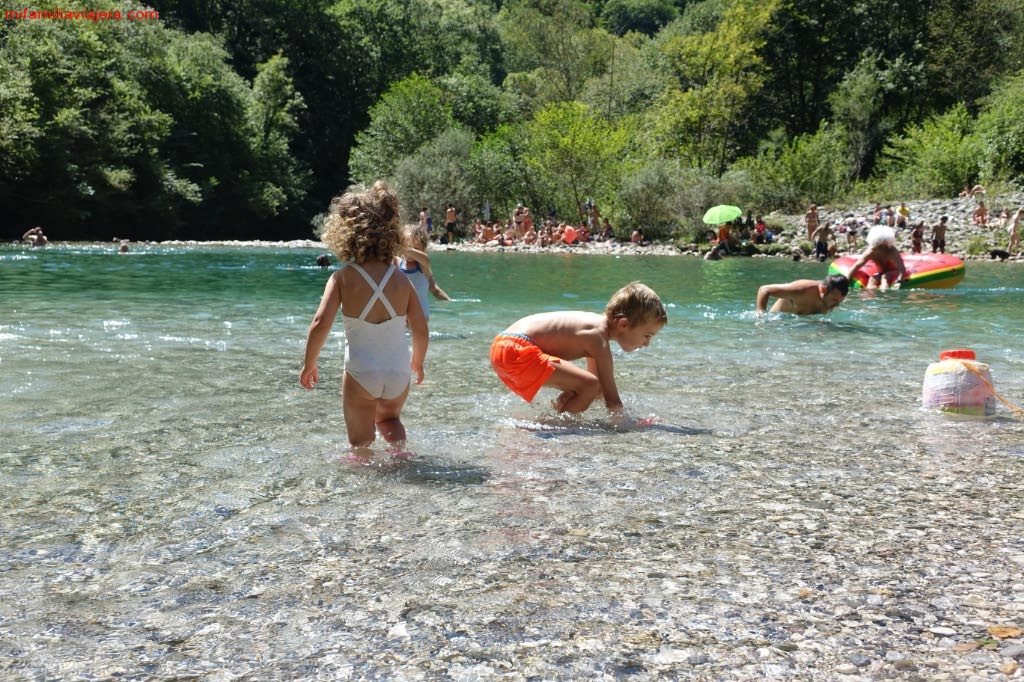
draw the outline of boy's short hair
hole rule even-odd
[[[609,321],[613,321],[618,318],[626,318],[631,327],[657,321],[663,324],[667,323],[667,315],[664,305],[656,293],[649,287],[638,281],[633,281],[613,294],[605,309],[605,314]]]
[[[845,298],[848,294],[849,290],[849,280],[845,275],[835,274],[831,274],[826,277],[824,281],[825,287],[825,294],[832,290],[838,290]]]

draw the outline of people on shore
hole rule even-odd
[[[529,209],[519,202],[513,212],[512,218],[514,225],[516,234],[518,235],[522,233],[526,217],[529,216]]]
[[[588,409],[595,399],[603,397],[606,408],[619,417],[625,412],[614,377],[611,341],[616,342],[626,353],[645,347],[667,322],[667,311],[656,293],[641,282],[633,282],[614,293],[602,314],[580,311],[557,311],[534,314],[518,320],[497,336],[491,346],[490,359],[493,369],[504,384],[527,402],[532,402],[542,386],[551,386],[561,391],[553,404],[557,412],[581,413]],[[586,369],[569,362],[586,358]]]
[[[948,216],[941,216],[939,222],[933,225],[930,241],[932,246],[932,253],[945,253],[947,224]]]
[[[972,214],[972,219],[975,225],[984,226],[988,226],[988,210],[983,201],[979,201],[979,205]]]
[[[855,217],[849,217],[844,223],[846,229],[847,249],[850,251],[856,251],[859,247],[859,242],[858,238],[863,219],[859,219]]]
[[[446,207],[445,228],[446,232],[444,244],[452,244],[455,242],[457,230],[457,213],[454,204],[449,202]]]
[[[834,254],[838,247],[835,233],[827,222],[817,227],[812,236],[815,250],[815,258],[822,261]],[[829,246],[829,240],[833,242]]]
[[[816,204],[811,204],[805,214],[804,219],[808,239],[813,242],[814,231],[818,228],[819,218]]]
[[[357,454],[366,454],[378,431],[391,447],[402,448],[406,439],[406,430],[400,415],[410,390],[410,368],[417,384],[422,383],[428,340],[427,320],[412,283],[395,265],[394,259],[402,247],[397,196],[387,183],[378,180],[370,189],[351,190],[333,200],[322,238],[340,260],[349,263],[329,277],[320,303],[309,328],[299,380],[303,387],[312,390],[318,382],[318,358],[339,310],[342,314],[346,340],[345,363],[342,390],[343,413],[349,441]],[[412,336],[412,353],[405,338],[407,326]]]
[[[901,255],[896,245],[895,233],[891,228],[885,225],[873,226],[867,237],[867,248],[845,274],[850,282],[855,280],[857,272],[869,262],[874,262],[879,271],[867,277],[866,288],[876,288],[884,290],[890,288],[898,288],[907,275],[906,268]]]
[[[847,296],[851,281],[843,275],[833,274],[822,280],[803,279],[783,284],[770,284],[759,287],[756,299],[756,310],[758,314],[765,314],[769,300],[773,297],[777,299],[771,308],[770,312],[781,312],[802,315],[827,313],[839,305]]]
[[[906,228],[909,224],[911,213],[905,202],[901,202],[895,213],[895,226]]]
[[[924,222],[923,220],[916,223],[913,227],[910,234],[911,244],[911,252],[917,254],[921,253],[922,251],[924,236]]]
[[[419,225],[420,229],[430,236],[432,232],[432,220],[428,206],[423,206],[419,215]]]
[[[22,236],[22,241],[26,241],[33,247],[43,247],[47,245],[49,241],[40,226],[36,226],[26,231]]]
[[[1012,216],[1007,225],[1007,230],[1009,238],[1007,249],[1008,252],[1020,251],[1020,231],[1024,226],[1021,224],[1024,219],[1024,207],[1020,207]]]

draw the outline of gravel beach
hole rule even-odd
[[[1024,194],[962,199],[940,199],[906,202],[911,211],[911,224],[924,220],[926,243],[934,224],[943,216],[948,216],[947,245],[946,252],[966,260],[991,259],[990,249],[1006,249],[1008,238],[1006,230],[1001,226],[981,226],[973,224],[972,215],[981,199],[990,210],[990,223],[995,220],[999,211],[1005,207],[1012,213],[1018,206],[1024,206]],[[432,244],[430,248],[477,252],[525,252],[530,253],[560,251],[585,254],[676,255],[702,256],[704,252],[696,244],[689,248],[680,248],[673,244],[657,243],[642,247],[626,243],[591,243],[573,247],[563,246],[545,248],[519,244],[509,247],[486,246],[461,242],[453,245]],[[764,216],[769,226],[783,226],[782,232],[775,240],[775,244],[792,247],[776,253],[776,257],[790,257],[799,244],[807,241],[802,214],[771,213]],[[870,226],[875,204],[860,204],[850,207],[818,206],[819,222],[830,224],[834,227],[849,218],[865,218]],[[968,244],[977,237],[982,237],[988,245],[983,254],[968,254]],[[910,228],[897,228],[897,237],[902,250],[909,251]],[[845,236],[838,233],[839,254],[849,253]],[[1024,261],[1024,255],[1012,254],[1005,260],[1019,262]],[[864,230],[859,239],[860,248],[864,248]]]

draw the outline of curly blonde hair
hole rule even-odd
[[[656,322],[667,323],[667,313],[662,302],[656,293],[649,287],[638,281],[634,281],[617,291],[608,303],[605,310],[605,314],[609,321],[622,317],[626,318],[632,327],[650,322]]]
[[[343,261],[363,262],[368,261],[390,262],[401,247],[401,232],[399,220],[399,208],[397,196],[386,182],[378,181],[368,189],[362,186],[352,186],[343,194],[332,199],[329,212],[321,237],[322,241]]]

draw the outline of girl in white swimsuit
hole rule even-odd
[[[428,340],[427,322],[415,291],[408,278],[395,267],[393,261],[401,246],[397,197],[385,182],[377,182],[371,189],[360,191],[350,191],[332,201],[322,239],[341,260],[351,262],[329,278],[320,304],[309,329],[300,381],[305,388],[312,389],[318,381],[317,360],[339,310],[342,314],[346,338],[345,369],[342,388],[343,410],[349,441],[358,454],[369,454],[364,449],[373,443],[377,430],[392,447],[402,448],[407,434],[399,416],[409,391],[410,368],[418,385],[423,379],[423,366]],[[405,332],[407,325],[412,335],[412,350],[410,354]]]

